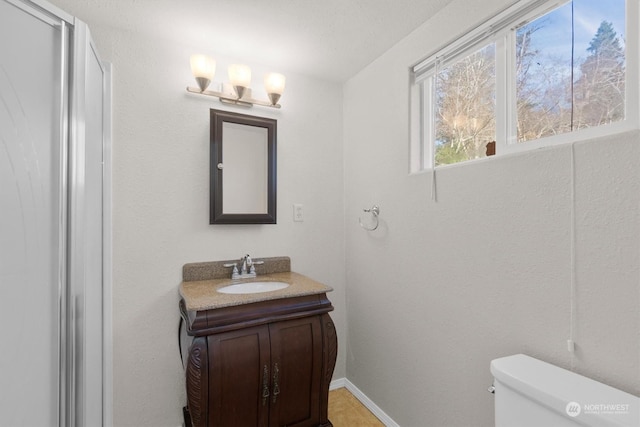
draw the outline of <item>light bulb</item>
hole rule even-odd
[[[265,76],[264,83],[265,89],[270,100],[272,105],[276,105],[281,96],[283,92],[285,87],[285,83],[286,79],[284,75],[277,73],[270,73]]]
[[[265,76],[264,82],[267,93],[276,93],[281,95],[283,92],[285,87],[285,83],[286,79],[284,75],[277,73],[270,73]]]
[[[249,87],[251,82],[251,69],[245,65],[234,64],[229,66],[228,72],[230,81],[233,86]]]
[[[216,63],[214,59],[208,56],[200,54],[195,54],[190,57],[190,61],[192,73],[196,80],[201,90],[204,91],[213,79],[215,74]]]

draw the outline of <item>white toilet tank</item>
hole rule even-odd
[[[601,427],[613,426],[640,427],[640,398],[572,372],[522,354],[492,360],[490,369],[494,378],[495,402],[495,427],[573,427],[578,426]]]

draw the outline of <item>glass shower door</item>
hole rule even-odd
[[[63,79],[65,59],[66,27],[62,21],[24,7],[18,2],[0,1],[0,109],[0,339],[2,343],[0,354],[0,426],[57,425],[61,379],[60,370],[60,299],[64,281],[65,191],[65,148],[63,142]]]

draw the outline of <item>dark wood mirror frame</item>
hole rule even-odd
[[[276,161],[277,121],[272,119],[225,111],[210,109],[210,224],[276,224],[277,160]],[[267,193],[267,213],[224,213],[223,200],[223,170],[218,168],[218,164],[223,162],[222,156],[224,143],[223,126],[225,122],[249,126],[267,128]]]

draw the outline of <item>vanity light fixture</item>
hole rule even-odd
[[[284,75],[277,73],[270,73],[265,76],[264,84],[269,101],[265,101],[252,98],[250,89],[251,77],[251,70],[247,65],[234,64],[230,65],[228,69],[229,83],[233,89],[233,93],[219,92],[207,89],[213,80],[215,74],[216,62],[210,57],[198,54],[191,56],[190,60],[192,73],[199,87],[187,87],[188,92],[217,97],[224,103],[248,107],[255,105],[260,105],[275,108],[282,108],[278,102],[284,90],[285,84],[285,79]]]

